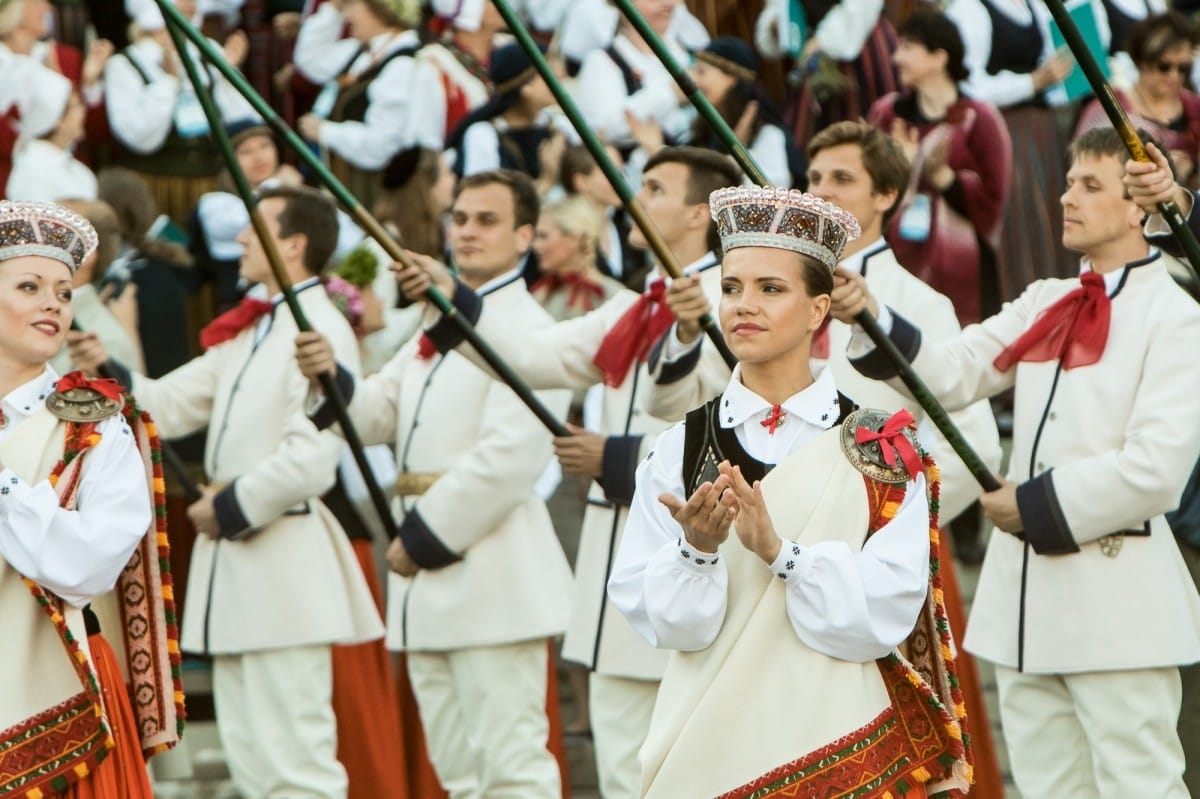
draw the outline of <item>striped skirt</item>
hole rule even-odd
[[[1067,142],[1059,127],[1056,110],[1029,104],[1004,109],[1002,113],[1010,133],[1013,150],[1013,180],[1002,229],[997,268],[1001,302],[1013,300],[1031,283],[1039,279],[1054,277],[1071,277],[1078,273],[1078,259],[1062,247],[1062,213],[1060,198],[1065,189],[1065,156]]]
[[[799,146],[804,149],[812,135],[836,122],[864,118],[873,103],[878,99],[900,89],[891,56],[897,45],[897,37],[892,23],[882,16],[864,44],[863,49],[854,61],[838,62],[837,67],[847,85],[846,89],[833,97],[821,100],[812,88],[811,80],[805,79],[792,95],[785,116]]]

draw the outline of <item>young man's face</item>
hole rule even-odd
[[[706,225],[708,217],[707,204],[688,204],[687,199],[690,171],[688,166],[674,162],[664,162],[643,173],[643,185],[637,194],[637,198],[669,247],[673,247],[680,242],[699,220]],[[647,250],[649,246],[639,227],[635,226],[630,231],[629,241],[632,246]]]
[[[854,143],[846,143],[822,149],[813,156],[808,167],[809,192],[853,214],[863,231],[861,239],[865,244],[882,234],[883,215],[897,200],[895,191],[884,194],[875,192],[873,181],[863,162],[861,145]]]
[[[516,226],[513,194],[507,185],[489,184],[462,190],[452,206],[449,239],[455,262],[465,278],[478,284],[500,275],[516,266],[521,256],[529,250],[533,234],[533,225]]]
[[[1073,251],[1089,256],[1110,244],[1118,243],[1131,236],[1141,236],[1142,211],[1126,196],[1123,181],[1123,161],[1111,155],[1080,154],[1069,169],[1066,178],[1066,190],[1061,197],[1063,212],[1063,245]]]

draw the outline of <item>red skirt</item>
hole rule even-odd
[[[127,689],[111,645],[99,634],[89,636],[88,643],[112,734],[116,746],[88,777],[82,780],[65,795],[74,799],[153,799],[147,768],[141,752],[141,745]]]
[[[332,704],[338,723],[338,759],[346,770],[349,782],[348,799],[422,799],[423,794],[411,792],[403,777],[412,770],[405,745],[409,732],[402,728],[390,656],[382,640],[332,648],[333,678]],[[383,607],[370,541],[354,540],[352,545],[377,606]]]

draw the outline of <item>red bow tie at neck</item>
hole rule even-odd
[[[75,388],[91,388],[110,400],[120,400],[123,393],[123,387],[115,380],[110,378],[98,379],[88,379],[83,372],[77,370],[66,374],[56,382],[55,387],[58,392],[63,393]]]
[[[1035,362],[1061,360],[1063,369],[1091,365],[1100,359],[1105,349],[1111,317],[1111,301],[1107,294],[1103,276],[1090,271],[1080,276],[1081,286],[1063,297],[1044,311],[1018,339],[1003,350],[993,363],[994,367],[1001,372],[1006,371],[1020,361]]]
[[[539,278],[530,288],[531,294],[543,290],[549,295],[559,290],[569,289],[567,304],[569,308],[579,308],[585,311],[593,310],[605,297],[605,290],[603,285],[577,273],[548,273]]]
[[[634,363],[646,360],[650,348],[671,326],[676,318],[664,301],[666,282],[657,278],[650,286],[616,323],[604,338],[593,360],[594,365],[603,370],[605,386],[619,387]]]
[[[273,309],[273,303],[246,297],[238,305],[215,318],[211,323],[201,330],[200,339],[202,346],[206,349],[216,346],[235,337],[243,330],[255,323]]]
[[[916,423],[911,413],[906,410],[901,410],[891,416],[877,433],[866,427],[859,427],[855,432],[855,442],[861,445],[877,441],[885,463],[890,467],[896,467],[897,454],[912,480],[923,471],[921,460],[915,448],[903,431]]]

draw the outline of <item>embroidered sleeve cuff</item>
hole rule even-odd
[[[337,421],[333,406],[322,394],[312,406],[308,413],[309,417],[318,430],[324,430],[330,427]],[[335,381],[338,389],[347,405],[351,402],[355,389],[355,380],[353,375],[339,363]]]
[[[806,548],[792,541],[785,539],[781,539],[781,546],[779,554],[773,563],[769,567],[772,574],[786,582],[790,582],[802,573],[804,560],[807,554]]]
[[[707,574],[712,572],[718,564],[720,558],[718,553],[709,553],[696,549],[681,536],[677,540],[677,547],[680,561],[684,564],[687,570],[697,574]]]
[[[891,314],[891,329],[888,336],[910,364],[916,357],[921,345],[921,334],[919,329],[893,310]],[[860,357],[850,357],[851,363],[860,373],[869,378],[880,380],[885,380],[896,376],[898,371],[895,365],[880,348],[876,347]]]
[[[399,536],[410,558],[421,568],[431,570],[441,568],[459,561],[463,558],[452,551],[435,535],[422,518],[418,510],[415,508],[408,512],[399,530]]]
[[[443,314],[436,323],[424,332],[433,341],[439,352],[443,354],[457,347],[465,338],[461,327],[448,316]],[[460,281],[456,281],[455,292],[451,299],[456,312],[464,316],[473,326],[478,320],[482,309],[482,300],[474,291]]]
[[[236,480],[214,496],[214,511],[217,521],[219,538],[230,540],[239,540],[247,537],[254,532],[249,521],[242,510],[237,500],[235,489]]]
[[[602,464],[602,472],[599,482],[603,489],[608,500],[617,505],[630,506],[635,486],[635,475],[638,464],[642,435],[632,435],[630,436],[608,436],[605,441]]]
[[[1038,555],[1072,554],[1080,550],[1072,535],[1057,497],[1052,478],[1053,469],[1018,485],[1016,492],[1018,508],[1024,527],[1024,536]]]

